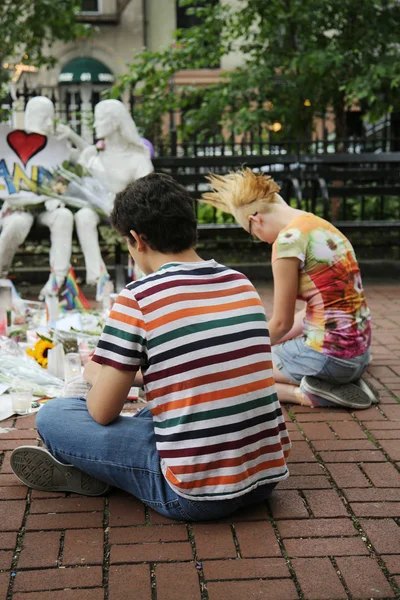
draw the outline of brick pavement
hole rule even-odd
[[[290,464],[291,477],[277,488],[268,503],[216,523],[187,524],[169,521],[121,492],[114,491],[106,498],[87,498],[29,491],[14,478],[9,468],[9,454],[18,444],[37,444],[34,415],[0,423],[8,432],[0,435],[0,600],[242,600],[246,599],[297,600],[392,599],[400,596],[400,346],[400,287],[370,284],[367,292],[374,319],[373,363],[367,375],[381,394],[381,406],[354,413],[343,410],[292,408],[284,410],[293,442]],[[271,289],[266,286],[258,286],[268,313],[271,305]]]

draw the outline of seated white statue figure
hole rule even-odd
[[[112,207],[115,194],[121,191],[131,182],[152,172],[153,166],[150,157],[150,151],[142,142],[134,121],[124,104],[117,100],[112,99],[102,101],[95,106],[95,130],[97,139],[104,139],[105,150],[100,151],[94,146],[90,146],[84,149],[79,159],[79,163],[96,179],[100,181],[110,192],[110,213]],[[82,249],[85,255],[87,273],[97,273],[102,261],[100,252],[95,250],[98,246],[97,224],[101,221],[98,215],[90,207],[79,210],[75,215],[75,219],[78,236]],[[91,249],[91,260],[86,259]]]
[[[153,166],[151,161],[149,148],[142,142],[135,123],[124,104],[118,100],[111,99],[102,101],[95,106],[95,130],[97,139],[103,139],[105,143],[104,151],[98,151],[96,146],[89,146],[83,150],[78,162],[89,171],[91,175],[100,181],[114,195],[122,190],[130,183],[152,172]]]
[[[73,222],[73,216],[70,210],[62,203],[55,199],[47,199],[43,197],[46,210],[39,214],[38,221],[50,229],[51,244],[50,255],[50,265],[55,274],[59,287],[63,282],[69,270],[71,253]],[[33,224],[34,216],[30,213],[22,210],[10,211],[5,201],[2,210],[0,244],[0,270],[2,275],[6,275],[11,266],[15,254],[18,248],[25,240]],[[25,113],[25,130],[29,133],[37,133],[47,136],[58,134],[62,137],[67,137],[82,150],[86,144],[68,126],[59,126],[54,133],[54,105],[47,97],[39,96],[28,100]],[[42,296],[51,291],[50,277],[40,294]]]

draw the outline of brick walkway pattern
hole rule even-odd
[[[343,410],[291,408],[285,414],[293,443],[290,459],[291,477],[277,488],[269,503],[218,522],[195,524],[173,522],[144,507],[139,501],[115,490],[106,498],[93,498],[28,491],[12,474],[9,463],[10,451],[22,444],[37,444],[34,416],[11,419],[0,426],[10,430],[0,435],[0,600],[233,600],[346,600],[392,599],[400,596],[400,347],[400,289],[393,286],[368,285],[367,294],[374,319],[373,363],[368,376],[381,394],[381,405],[353,413]],[[258,289],[270,315],[272,298],[270,286],[260,285]]]

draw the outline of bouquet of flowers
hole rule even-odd
[[[108,217],[111,211],[113,203],[113,196],[100,182],[89,175],[85,171],[81,165],[74,165],[68,161],[64,161],[62,165],[52,171],[51,176],[38,186],[38,194],[51,198],[57,199],[72,208],[79,209],[88,206],[103,217]]]

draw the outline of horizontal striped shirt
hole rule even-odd
[[[120,369],[133,370],[142,369],[145,394],[152,414],[158,451],[163,472],[170,486],[183,497],[200,500],[230,499],[245,494],[261,485],[282,480],[288,476],[286,461],[290,448],[290,442],[273,381],[270,343],[265,312],[256,290],[245,276],[212,260],[202,262],[165,264],[156,272],[126,286],[113,306],[94,356],[96,362]]]

